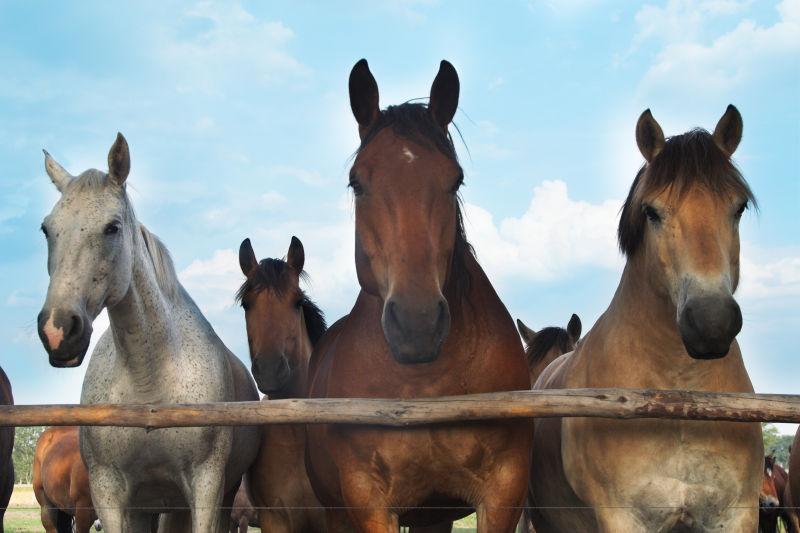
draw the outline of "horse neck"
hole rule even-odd
[[[613,359],[614,364],[609,367],[618,368],[622,363],[633,372],[639,371],[652,374],[656,369],[660,376],[678,385],[686,378],[687,368],[710,369],[712,365],[701,365],[708,362],[694,360],[686,352],[677,327],[677,309],[668,296],[660,293],[652,286],[646,271],[644,254],[639,253],[628,259],[619,284],[611,303],[592,329],[592,333],[606,337],[607,350],[593,351],[588,355],[600,365],[602,358]],[[692,373],[690,379],[702,379],[702,374]],[[731,359],[727,357],[716,361],[722,363]]]
[[[121,301],[108,309],[108,313],[117,355],[125,362],[124,366],[133,373],[139,373],[143,376],[152,376],[157,368],[177,352],[180,343],[174,321],[174,306],[163,293],[158,283],[153,265],[141,234],[137,231],[134,242],[132,274],[129,289]]]
[[[297,353],[294,359],[298,364],[296,371],[293,374],[293,381],[287,391],[287,396],[293,398],[304,398],[308,396],[308,371],[313,345],[309,336],[305,319],[304,313],[301,313],[300,341],[297,346]]]

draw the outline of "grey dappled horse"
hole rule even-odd
[[[127,141],[119,134],[108,155],[109,174],[91,168],[74,178],[45,152],[45,170],[62,195],[41,226],[48,242],[49,289],[38,323],[39,334],[54,367],[80,366],[88,348],[94,318],[106,307],[111,325],[96,345],[86,373],[80,403],[184,403],[258,400],[257,391],[245,367],[223,344],[178,280],[166,247],[136,219],[124,186],[131,166]],[[229,508],[243,473],[253,460],[258,447],[258,429],[247,427],[168,428],[149,431],[140,428],[82,427],[81,452],[89,471],[92,499],[106,532],[150,532],[152,514],[180,508],[192,509],[162,516],[161,531],[224,532],[230,514],[219,509],[224,502]]]

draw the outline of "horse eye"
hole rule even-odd
[[[295,307],[298,309],[301,309],[302,307],[303,301],[302,299],[298,299],[295,303]]]
[[[44,225],[40,225],[42,226],[40,228],[46,239],[50,237],[49,236],[47,229]]]
[[[107,225],[104,229],[104,234],[107,235],[113,235],[118,233],[120,228],[118,224],[113,222]]]
[[[660,215],[656,209],[648,204],[643,205],[643,211],[645,215],[650,222],[654,224],[659,224],[662,220]]]
[[[736,212],[736,216],[737,218],[741,217],[748,206],[748,201],[744,201],[739,207]]]
[[[353,192],[356,197],[360,196],[364,194],[364,190],[362,185],[356,180],[352,180],[349,182],[349,186],[353,191]]]
[[[248,311],[250,307],[249,303],[242,301],[241,304],[241,306],[246,313]]]

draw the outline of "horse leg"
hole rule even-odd
[[[596,518],[598,526],[598,531],[604,533],[616,533],[622,531],[633,533],[647,533],[647,528],[631,513],[636,509],[608,507],[603,506],[595,509]],[[725,528],[724,531],[730,531]]]
[[[97,465],[90,471],[90,487],[93,503],[105,531],[112,532],[127,532],[132,531],[127,526],[127,514],[125,508],[127,497],[127,488],[124,478],[113,468]]]
[[[453,523],[451,522],[446,522],[431,526],[413,526],[409,528],[409,533],[452,533]]]
[[[353,530],[351,523],[346,511],[342,509],[325,509],[325,521],[326,529],[322,530],[331,533],[351,533]]]
[[[45,533],[57,533],[57,525],[58,511],[51,502],[46,500],[41,503],[41,521],[45,531]]]
[[[291,522],[284,509],[269,508],[271,509],[260,509],[258,512],[259,526],[262,531],[280,533],[292,533]]]
[[[84,505],[83,506],[77,505],[75,511],[75,529],[77,533],[85,533],[89,531],[95,520],[94,512],[92,508]]]
[[[191,473],[190,478],[185,481],[189,488],[186,498],[190,503],[193,533],[224,533],[229,521],[230,511],[230,503],[227,509],[223,509],[223,492],[222,482],[225,476],[224,464],[210,460],[205,463],[196,466]]]

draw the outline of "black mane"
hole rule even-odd
[[[236,293],[236,301],[241,303],[246,294],[252,292],[257,293],[267,289],[282,297],[289,285],[288,271],[292,268],[282,259],[264,258],[259,264],[258,268],[254,274],[248,277]],[[323,311],[300,289],[298,295],[301,299],[301,305],[308,335],[313,346],[327,329]],[[308,274],[304,271],[299,274],[302,279],[306,279]]]
[[[757,206],[755,198],[741,173],[726,154],[719,148],[709,132],[698,128],[683,134],[668,138],[663,148],[653,160],[640,169],[632,185],[622,211],[618,229],[618,238],[621,251],[629,257],[637,250],[644,237],[645,219],[640,203],[643,197],[660,192],[670,186],[675,188],[675,192],[679,195],[696,185],[700,185],[717,195],[734,194],[744,197],[755,207]]]
[[[559,327],[552,326],[546,327],[537,332],[532,343],[526,347],[526,354],[529,367],[531,367],[543,358],[553,347],[557,347],[562,354],[571,350],[570,345],[572,341],[569,334],[566,329]]]

